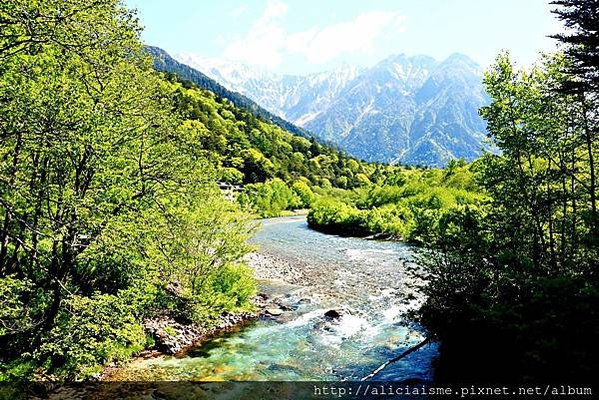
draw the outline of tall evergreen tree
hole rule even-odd
[[[552,36],[565,45],[565,52],[569,61],[564,71],[572,78],[564,81],[560,89],[570,94],[574,94],[579,105],[579,125],[583,128],[581,138],[584,143],[589,165],[589,185],[588,189],[591,201],[592,218],[592,225],[596,231],[599,226],[599,219],[597,205],[597,178],[596,163],[597,143],[596,145],[599,101],[599,0],[557,0],[550,3],[559,7],[553,11],[564,23],[567,31]]]
[[[560,7],[552,11],[564,22],[567,32],[558,34],[552,36],[561,42],[567,45],[567,53],[570,57],[572,61],[571,73],[579,78],[586,83],[589,90],[599,91],[599,0],[557,0],[550,3]]]

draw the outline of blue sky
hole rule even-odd
[[[343,62],[365,66],[369,66],[393,54],[405,53],[409,55],[424,54],[442,59],[455,52],[465,53],[486,68],[501,49],[508,49],[518,63],[525,65],[534,62],[539,52],[555,49],[554,40],[545,37],[561,29],[561,25],[550,12],[548,0],[171,0],[125,0],[127,5],[138,9],[142,25],[146,27],[142,38],[148,44],[159,46],[171,53],[192,53],[206,58],[229,59],[255,65],[281,73],[304,74],[330,69]]]

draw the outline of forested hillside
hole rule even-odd
[[[251,308],[249,301],[256,291],[252,275],[240,258],[249,250],[246,240],[254,227],[248,215],[223,198],[215,183],[220,173],[204,149],[207,131],[199,122],[187,123],[178,86],[166,81],[156,72],[143,52],[136,17],[117,0],[56,2],[15,0],[0,5],[0,136],[0,380],[31,379],[80,379],[98,376],[105,364],[126,359],[149,343],[142,321],[163,312],[181,320],[207,322],[224,311],[234,312]]]
[[[260,106],[248,98],[238,93],[229,90],[217,82],[200,72],[184,64],[180,63],[174,59],[165,51],[159,48],[152,46],[146,46],[145,50],[154,59],[154,68],[159,71],[176,74],[179,78],[193,83],[201,88],[209,90],[218,96],[229,100],[239,107],[249,110],[255,115],[297,135],[311,138],[312,134],[305,130],[273,114]]]
[[[352,189],[384,178],[387,172],[398,168],[390,166],[360,161],[328,145],[320,143],[304,131],[256,106],[253,102],[236,93],[229,91],[197,71],[177,62],[162,50],[152,47],[146,47],[146,51],[153,57],[155,69],[165,72],[166,78],[172,82],[177,100],[177,109],[187,118],[181,129],[197,132],[206,157],[218,168],[218,180],[226,183],[247,185],[238,202],[262,216],[276,216],[288,209],[307,208],[316,197],[314,191],[324,193],[333,188]]]
[[[315,192],[322,193],[337,189],[349,189],[359,187],[384,178],[387,172],[398,168],[379,164],[361,162],[325,145],[321,145],[315,140],[292,134],[271,123],[265,122],[250,111],[236,106],[230,101],[222,98],[187,81],[180,82],[177,74],[166,74],[171,81],[171,87],[176,109],[185,119],[178,130],[197,138],[203,156],[215,167],[217,180],[231,184],[245,184],[243,192],[238,199],[240,204],[263,216],[278,216],[284,210],[307,208],[315,198]]]
[[[180,129],[191,132],[199,138],[199,142],[207,157],[220,172],[220,180],[230,183],[255,183],[277,178],[289,182],[303,178],[311,185],[330,187],[351,188],[361,185],[378,170],[385,170],[384,166],[363,163],[327,146],[321,145],[315,140],[292,134],[271,123],[265,122],[250,111],[236,106],[230,101],[217,96],[211,91],[200,89],[190,82],[178,82],[178,76],[171,74],[172,88],[176,103],[176,108],[186,119]]]

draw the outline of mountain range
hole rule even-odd
[[[153,46],[145,46],[145,51],[153,60],[154,69],[158,71],[177,75],[179,79],[190,82],[204,89],[209,90],[221,98],[229,100],[237,107],[247,110],[266,121],[274,124],[294,134],[305,137],[312,137],[312,134],[288,121],[279,116],[275,115],[244,95],[228,89],[216,81],[203,73],[189,66],[178,61],[172,57],[163,49]]]
[[[478,109],[489,101],[482,87],[482,69],[465,55],[455,53],[441,62],[427,56],[407,56],[403,54],[390,57],[367,69],[344,64],[335,70],[302,76],[277,74],[238,63],[206,59],[188,54],[175,55],[178,61],[198,70],[230,90],[240,93],[275,115],[364,160],[414,165],[443,166],[452,158],[471,160],[479,156],[485,146],[485,124],[478,114]]]

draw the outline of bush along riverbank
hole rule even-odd
[[[481,206],[488,198],[482,191],[475,180],[474,172],[478,167],[478,163],[468,164],[462,161],[451,161],[446,169],[430,169],[426,170],[404,168],[388,174],[380,184],[373,184],[345,192],[333,192],[315,199],[310,210],[307,220],[310,227],[320,231],[339,235],[401,240],[421,244],[428,243],[439,231],[444,219],[453,212],[464,207]]]
[[[123,379],[123,372],[129,363],[135,364],[138,360],[166,356],[184,357],[188,352],[200,347],[206,342],[228,333],[237,331],[259,318],[281,320],[285,321],[292,309],[288,303],[287,297],[281,293],[266,293],[260,292],[250,300],[249,311],[224,312],[219,315],[201,322],[195,322],[176,313],[166,310],[145,321],[143,325],[148,339],[146,347],[124,363],[109,363],[98,378],[102,381],[117,381]],[[257,279],[278,282],[285,282],[306,283],[306,273],[282,259],[262,253],[253,252],[245,255],[244,260],[252,270]]]

